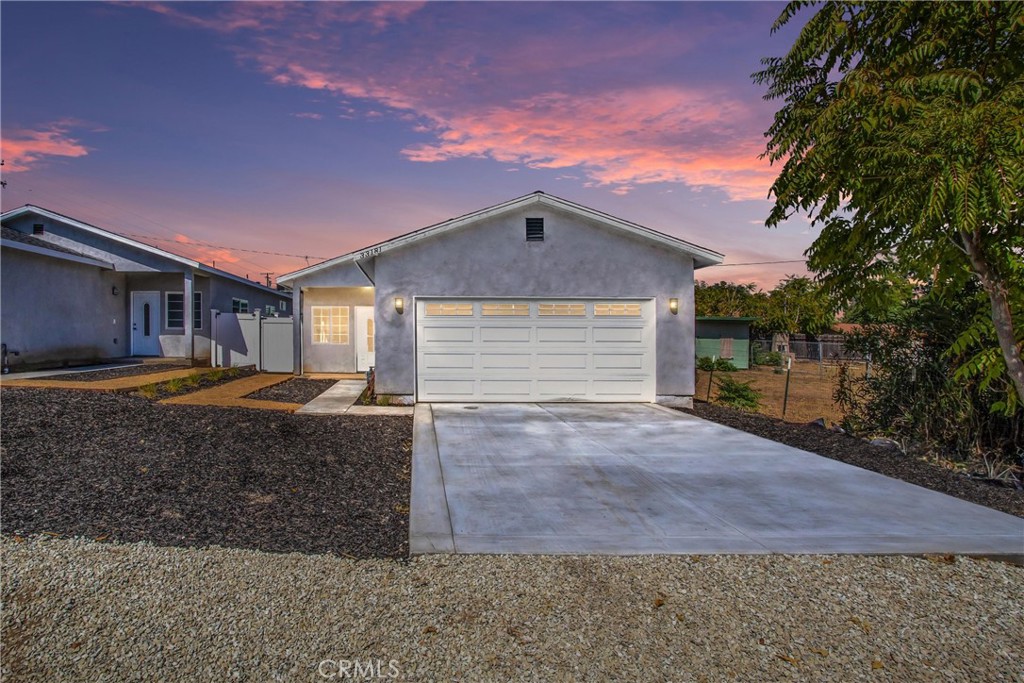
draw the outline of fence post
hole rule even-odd
[[[792,361],[791,355],[787,360],[786,378],[784,392],[784,401],[782,409],[782,416],[785,416],[788,404],[788,397],[790,382],[790,376]]]
[[[714,371],[715,366],[716,356],[712,355],[712,367],[709,374],[708,386],[706,398],[706,402],[710,403],[710,396]]]

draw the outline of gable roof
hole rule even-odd
[[[42,240],[34,236],[0,225],[0,244],[5,247],[9,247],[24,251],[94,266],[110,270],[114,269],[114,265],[99,260],[87,255],[65,247]]]
[[[0,221],[6,221],[30,214],[42,216],[99,236],[109,240],[192,268],[198,271],[215,275],[241,283],[278,296],[289,296],[280,291],[208,265],[138,241],[35,205],[28,204],[0,215]],[[81,256],[72,250],[58,246],[37,238],[32,238],[39,246],[55,251],[60,251]],[[8,239],[8,232],[15,232],[24,237],[32,236],[4,227],[3,238]],[[16,238],[11,239],[24,242]]]
[[[410,232],[284,275],[278,278],[278,282],[291,282],[295,280],[343,263],[369,259],[395,248],[440,235],[489,217],[538,204],[566,211],[611,227],[655,242],[686,254],[694,259],[694,269],[722,263],[725,255],[651,229],[540,191],[530,194]]]

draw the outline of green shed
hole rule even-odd
[[[756,317],[708,316],[696,316],[696,356],[723,358],[730,360],[738,369],[746,369],[750,367],[750,324],[755,321]]]

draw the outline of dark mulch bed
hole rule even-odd
[[[814,453],[1020,517],[1024,517],[1024,493],[1013,488],[970,478],[964,475],[903,454],[897,449],[872,445],[861,439],[814,426],[787,423],[777,419],[697,401],[690,412],[699,417]]]
[[[185,379],[170,380],[146,386],[140,390],[146,398],[156,400],[183,395],[210,388],[256,374],[259,372],[252,366],[222,369],[201,374],[197,373]]]
[[[333,553],[361,558],[407,556],[412,417],[307,416],[236,408],[161,405],[132,394],[10,387],[3,389],[0,404],[3,452],[0,467],[4,488],[0,506],[4,534],[52,533],[124,542],[148,541],[167,546],[217,545],[277,552]]]
[[[303,378],[293,378],[282,383],[264,388],[245,397],[250,399],[305,404],[311,401],[330,388],[335,384],[337,380],[318,380]]]
[[[185,369],[193,367],[189,364],[136,364],[124,367],[116,367],[108,369],[63,374],[41,378],[47,380],[72,381],[90,382],[157,373],[174,370]]]

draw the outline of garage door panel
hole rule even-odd
[[[655,330],[653,300],[588,300],[562,301],[516,298],[514,315],[504,315],[509,301],[465,298],[456,299],[417,299],[417,396],[419,401],[653,401],[655,392]],[[458,317],[444,310],[464,311]]]
[[[593,338],[595,343],[619,343],[626,342],[640,344],[643,340],[643,329],[639,327],[635,328],[607,327],[608,326],[595,326],[593,330]]]
[[[587,368],[588,355],[583,353],[570,353],[559,354],[551,353],[540,353],[536,355],[538,369],[545,370],[583,370]]]
[[[461,354],[451,353],[425,353],[421,355],[422,370],[446,370],[459,369],[464,370],[473,368],[476,354],[465,353]]]
[[[537,332],[537,341],[540,343],[562,343],[581,344],[586,343],[587,337],[588,327],[584,326],[569,327],[565,326],[559,327],[538,327]]]
[[[505,400],[510,398],[515,398],[521,400],[529,400],[532,388],[532,380],[527,380],[480,379],[480,394],[484,397]]]
[[[429,397],[455,396],[468,397],[472,397],[475,393],[475,387],[476,381],[471,379],[463,380],[424,378],[421,383],[425,393]]]
[[[433,326],[426,326],[423,330],[422,340],[428,343],[446,343],[450,342],[461,343],[472,343],[474,340],[475,327],[467,327]]]
[[[480,368],[483,370],[506,369],[521,369],[526,370],[530,369],[532,360],[532,355],[524,353],[520,354],[496,353],[481,353],[479,357],[481,361]]]

